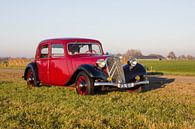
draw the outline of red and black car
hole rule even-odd
[[[144,85],[149,84],[149,81],[145,79],[146,70],[142,65],[138,63],[133,59],[129,59],[125,65],[122,65],[119,57],[110,55],[105,55],[101,43],[97,40],[92,39],[72,38],[63,38],[59,39],[51,39],[43,41],[38,45],[34,61],[28,64],[25,70],[24,74],[24,78],[29,86],[38,86],[41,84],[67,86],[71,85],[76,86],[77,93],[82,95],[93,94],[96,89],[102,87],[113,87],[126,90],[134,90],[139,88]]]

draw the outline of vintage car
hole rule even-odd
[[[36,51],[35,60],[27,65],[24,74],[24,80],[26,80],[29,87],[38,86],[41,84],[51,85],[66,86],[75,86],[77,93],[83,95],[94,94],[95,91],[104,87],[113,87],[124,90],[133,91],[149,83],[149,82],[145,77],[146,71],[144,67],[133,59],[129,59],[126,64],[122,64],[120,57],[112,55],[105,55],[101,43],[97,40],[92,39],[76,38],[62,38],[58,39],[51,39],[42,41],[38,46]]]

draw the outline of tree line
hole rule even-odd
[[[184,55],[176,56],[176,54],[172,51],[171,51],[166,55],[168,56],[163,56],[159,54],[155,54],[143,55],[141,51],[139,50],[134,49],[130,49],[128,50],[123,54],[118,53],[117,55],[120,55],[126,58],[140,58],[140,59],[144,58],[142,59],[147,58],[145,59],[149,58],[153,59],[151,58],[158,59],[166,59],[170,60],[171,58],[171,60],[180,59],[187,60],[191,60],[195,59],[195,57],[191,55],[187,54],[189,55]]]
[[[141,51],[139,50],[134,49],[130,49],[125,52],[126,53],[121,54],[121,53],[116,54],[116,55],[121,56],[123,56],[123,60],[125,61],[130,58],[145,59],[156,59],[163,60],[161,59],[174,60],[178,59],[185,60],[194,60],[195,58],[194,56],[190,55],[184,55],[176,56],[176,54],[172,51],[168,53],[166,57],[163,56],[159,54],[155,54],[143,55]],[[0,66],[24,66],[28,63],[34,59],[32,58],[27,58],[23,57],[19,58],[5,57],[0,57]]]

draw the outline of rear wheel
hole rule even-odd
[[[79,73],[76,80],[76,90],[78,94],[83,95],[90,95],[94,94],[94,82],[92,78],[87,75],[84,71],[83,71]]]
[[[39,82],[38,84],[35,76],[33,73],[32,69],[30,67],[27,72],[26,78],[28,79],[26,80],[27,82],[28,87],[33,88],[31,87],[39,86]]]

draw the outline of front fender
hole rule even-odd
[[[142,65],[138,63],[137,62],[136,66],[135,66],[131,69],[130,70],[130,66],[127,64],[123,66],[123,68],[125,76],[126,81],[128,82],[133,79],[138,75],[139,76],[146,75],[146,71],[144,67],[142,66],[144,65]]]
[[[98,69],[94,66],[89,64],[82,64],[84,65],[80,65],[74,73],[70,79],[65,85],[70,85],[74,83],[79,72],[83,71],[87,73],[89,77],[96,79],[97,79],[105,80],[106,81],[108,76],[102,71]]]

